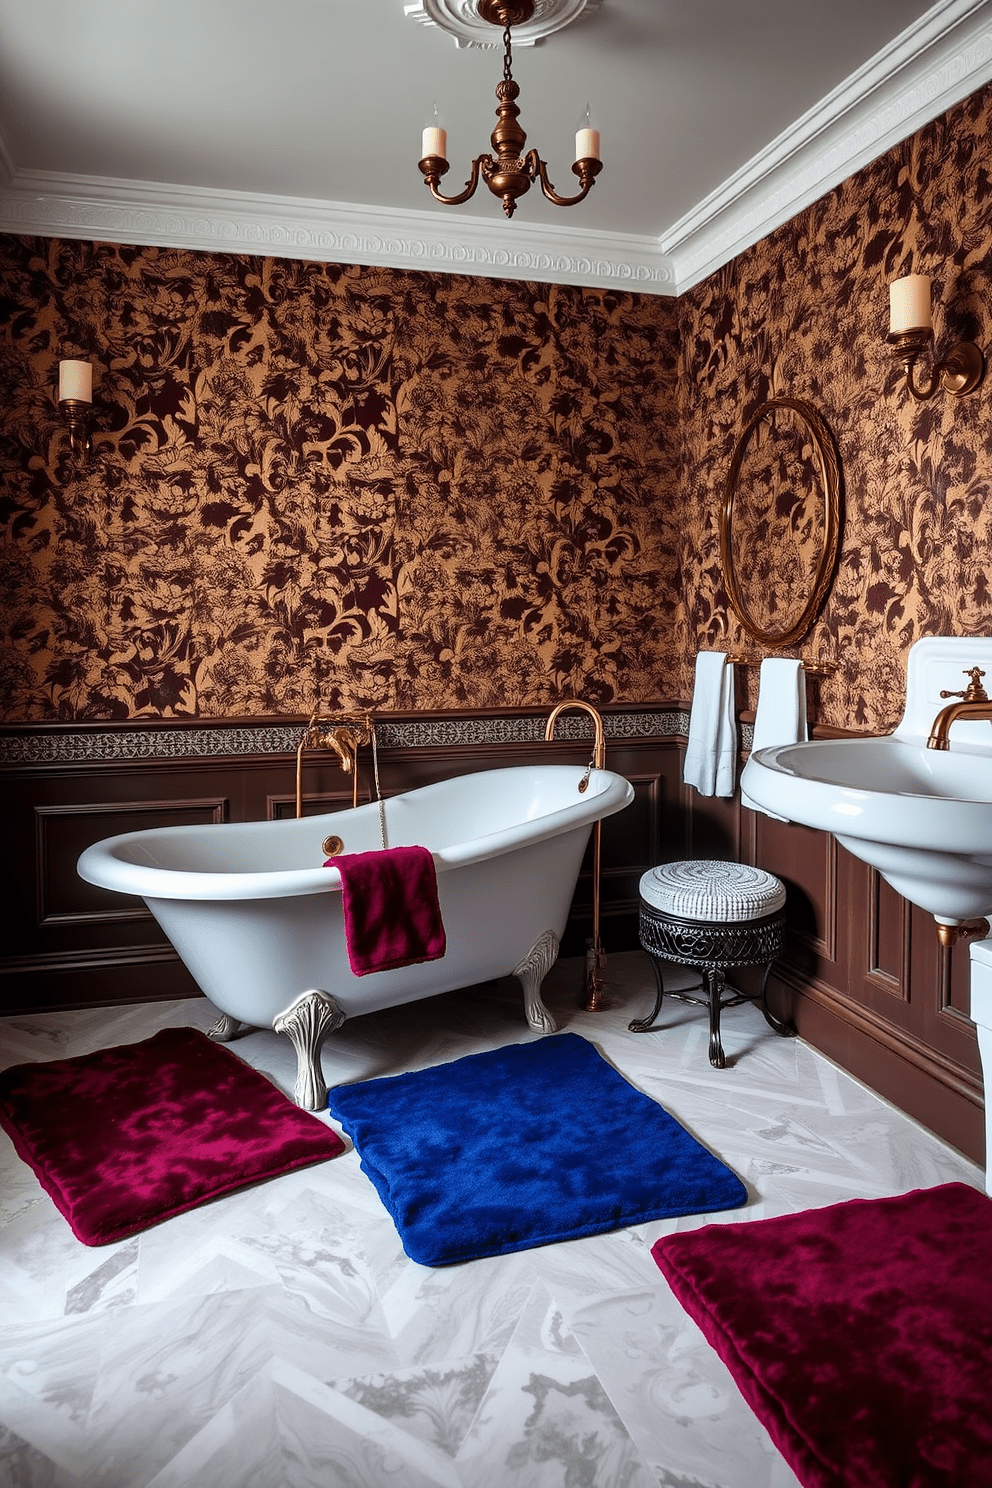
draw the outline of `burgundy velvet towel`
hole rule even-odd
[[[438,959],[446,953],[446,938],[439,905],[435,866],[431,853],[422,846],[409,846],[338,856],[325,860],[325,866],[333,866],[341,873],[343,914],[350,965],[354,975],[359,976]]]

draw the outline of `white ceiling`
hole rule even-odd
[[[513,48],[522,124],[560,192],[572,192],[573,134],[587,100],[602,134],[603,172],[584,204],[555,208],[531,190],[509,223],[484,185],[466,207],[434,204],[417,170],[421,130],[436,99],[447,129],[451,168],[442,189],[458,191],[474,156],[489,148],[501,50],[458,49],[451,35],[405,14],[406,0],[0,0],[0,227],[5,230],[630,287],[667,295],[683,291],[862,165],[992,77],[992,0],[606,0],[536,46]]]

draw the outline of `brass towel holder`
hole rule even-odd
[[[812,676],[825,677],[833,675],[838,669],[838,663],[827,661],[807,661],[800,658],[803,671]],[[728,654],[726,658],[729,665],[751,668],[760,667],[761,659],[734,654]]]

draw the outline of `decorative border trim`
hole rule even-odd
[[[162,184],[22,170],[0,194],[0,229],[15,233],[283,257],[313,261],[375,265],[403,269],[631,290],[643,293],[675,294],[674,273],[654,237],[593,232],[565,225],[517,224],[437,210],[409,211],[287,197],[258,197]]]
[[[939,0],[935,6],[660,237],[588,231],[564,224],[507,223],[436,210],[408,211],[305,199],[216,192],[165,184],[19,170],[0,138],[0,229],[11,232],[370,265],[676,295],[691,288],[869,162],[992,79],[992,0]]]
[[[187,728],[110,729],[91,732],[36,732],[26,725],[23,733],[0,734],[0,765],[32,765],[207,758],[276,754],[295,755],[304,725],[206,725]],[[545,718],[531,715],[514,717],[380,721],[376,727],[381,748],[435,748],[544,742]],[[686,736],[690,715],[683,711],[608,713],[603,718],[606,737],[616,740]],[[562,715],[556,728],[557,739],[576,740],[591,738],[591,724],[585,717]]]

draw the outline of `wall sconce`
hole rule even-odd
[[[92,416],[92,367],[88,362],[77,360],[62,360],[59,364],[59,381],[58,404],[60,415],[69,427],[70,443],[73,454],[80,463],[85,463],[91,447],[89,424]]]
[[[904,369],[907,389],[916,401],[926,401],[941,387],[956,396],[962,396],[974,390],[982,378],[984,367],[983,353],[973,342],[963,341],[955,345],[943,359],[934,363],[929,382],[923,387],[914,382],[914,367],[920,356],[933,342],[931,282],[927,275],[911,274],[890,283],[890,330],[888,339]]]

